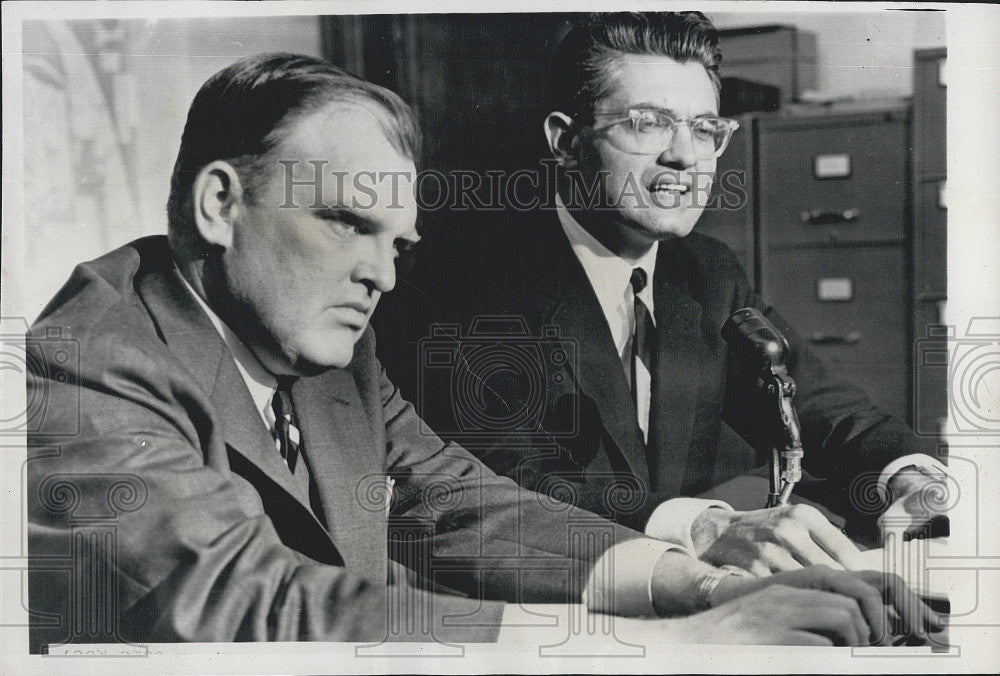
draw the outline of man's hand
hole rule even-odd
[[[928,536],[947,535],[948,519],[945,513],[953,500],[952,491],[957,491],[957,487],[949,485],[949,476],[932,468],[908,466],[895,474],[888,482],[891,504],[879,518],[878,522],[883,536],[889,532],[902,532],[904,536],[922,533]],[[932,532],[933,526],[938,532]]]
[[[667,620],[677,632],[677,643],[761,644],[822,646],[843,645],[869,645],[869,627],[852,599],[825,591],[793,588],[782,585],[771,585],[684,619]]]
[[[777,574],[766,579],[730,577],[723,579],[709,598],[713,609],[692,617],[696,629],[703,631],[702,642],[729,642],[738,643],[755,642],[792,643],[808,645],[891,645],[894,636],[940,630],[943,626],[941,618],[923,603],[898,576],[874,571],[855,572],[835,571],[824,566],[813,567]]]
[[[692,539],[698,556],[708,563],[718,566],[727,564],[734,565],[758,576],[766,576],[774,572],[796,570],[808,565],[822,564],[837,569],[844,569],[843,562],[858,551],[857,547],[816,509],[806,505],[786,505],[780,507],[742,512],[736,512],[718,509],[706,509],[695,521],[692,528]]]

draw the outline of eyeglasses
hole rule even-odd
[[[690,130],[694,149],[698,158],[705,160],[720,156],[726,148],[734,131],[740,127],[735,120],[709,115],[698,116],[691,119],[677,119],[667,112],[659,109],[628,109],[619,111],[593,112],[593,118],[613,118],[610,122],[600,127],[594,127],[595,131],[607,130],[627,122],[628,126],[619,133],[610,132],[606,136],[614,146],[625,152],[636,154],[660,154],[670,145],[679,126],[686,125]]]

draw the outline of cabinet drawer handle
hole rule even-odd
[[[837,210],[830,210],[826,211],[820,210],[805,211],[801,213],[801,219],[804,224],[811,225],[827,225],[853,222],[858,220],[860,214],[858,209]]]
[[[858,343],[861,338],[861,334],[855,330],[843,335],[816,333],[812,334],[809,338],[810,343],[817,345],[853,345]]]

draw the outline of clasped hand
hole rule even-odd
[[[714,509],[705,510],[696,520],[692,529],[692,539],[698,556],[706,562],[717,566],[734,565],[758,576],[765,576],[776,572],[796,570],[809,565],[825,565],[833,569],[843,569],[846,561],[860,550],[816,509],[807,505],[785,505],[778,507],[742,512]]]
[[[888,645],[896,634],[917,634],[942,628],[942,621],[897,576],[877,571],[848,572],[843,570],[858,548],[818,510],[808,505],[787,505],[773,508],[742,512],[710,508],[697,518],[691,533],[698,557],[714,566],[733,565],[757,576],[750,578],[729,577],[721,581],[710,599],[713,609],[686,619],[684,626],[695,634],[702,631],[731,643],[757,642],[811,645]],[[904,509],[907,500],[913,501],[912,485],[896,492],[904,496],[889,509]]]
[[[684,641],[696,643],[776,644],[831,646],[891,645],[896,635],[925,635],[929,631],[938,631],[943,627],[942,620],[915,595],[898,576],[872,571],[850,572],[833,570],[824,566],[814,566],[765,578],[739,578],[734,576],[723,580],[710,597],[712,609],[675,621]]]
[[[799,504],[741,512],[718,509],[706,509],[695,521],[692,528],[692,538],[696,553],[702,560],[717,566],[734,565],[758,576],[765,576],[775,572],[795,570],[810,565],[823,565],[842,570],[859,549],[818,510],[810,506]],[[888,484],[892,502],[879,519],[882,532],[896,531],[909,535],[929,532],[931,523],[936,520],[947,524],[946,514],[951,490],[946,477],[932,476],[916,469],[898,472]]]

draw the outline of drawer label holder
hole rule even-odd
[[[851,156],[847,153],[834,153],[830,154],[819,154],[814,156],[813,165],[813,169],[814,177],[819,180],[830,179],[842,179],[851,177]]]
[[[822,277],[817,279],[816,284],[816,296],[818,301],[823,302],[847,302],[853,300],[853,282],[851,278],[847,277]]]

